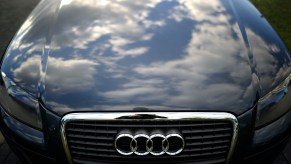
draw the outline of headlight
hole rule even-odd
[[[42,123],[40,113],[38,100],[33,97],[19,87],[11,80],[8,78],[4,72],[1,72],[3,81],[4,81],[5,86],[6,87],[2,86],[0,99],[2,104],[2,106],[8,114],[22,122],[31,126],[38,129],[42,129]]]
[[[265,125],[275,120],[287,112],[288,112],[291,107],[291,93],[287,90],[290,89],[290,83],[291,75],[289,75],[284,81],[273,90],[266,95],[258,101],[257,110],[257,112],[256,127],[260,127]]]

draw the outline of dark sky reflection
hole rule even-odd
[[[255,99],[256,93],[259,88],[254,81],[258,74],[260,79],[275,78],[279,81],[286,72],[278,67],[280,58],[274,58],[268,49],[271,46],[278,54],[281,46],[270,42],[267,38],[263,38],[250,27],[246,29],[251,38],[257,38],[254,42],[250,41],[251,45],[255,47],[252,51],[262,53],[271,54],[263,59],[256,55],[250,60],[250,50],[245,42],[240,30],[238,22],[230,3],[236,4],[238,1],[218,0],[209,1],[197,0],[171,0],[167,1],[161,0],[136,1],[124,0],[117,1],[107,0],[94,1],[72,0],[62,4],[52,32],[53,36],[49,46],[50,50],[48,56],[45,77],[45,87],[43,98],[48,108],[64,112],[80,109],[87,110],[131,110],[135,107],[143,106],[152,109],[176,109],[217,110],[232,111],[237,114],[253,106]],[[43,59],[36,56],[28,60],[22,59],[21,63],[12,66],[11,70],[13,79],[28,77],[27,73],[33,74],[34,65],[30,62]],[[261,84],[265,86],[265,81],[276,83],[264,79]],[[252,7],[246,2],[241,2],[246,6]],[[265,74],[259,70],[269,70]],[[258,69],[251,70],[252,66]],[[286,63],[291,62],[286,58]],[[12,58],[18,58],[15,54]],[[270,73],[269,77],[264,75]],[[35,81],[31,76],[30,80]]]

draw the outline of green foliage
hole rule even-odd
[[[251,0],[253,3],[258,9],[266,18],[271,24],[274,28],[277,31],[288,47],[291,52],[291,0]]]

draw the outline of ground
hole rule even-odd
[[[289,0],[251,0],[253,3],[260,11],[272,25],[274,28],[279,34],[285,42],[290,51],[291,49],[291,1]]]
[[[9,42],[17,30],[34,7],[40,0],[1,0],[0,5],[0,55],[3,54]],[[290,20],[291,12],[291,0],[253,0],[253,2],[261,11],[272,24],[286,43],[291,50],[291,18]],[[16,156],[10,149],[0,132],[0,164],[17,164],[21,163]],[[282,153],[280,154],[273,164],[291,164],[291,139]]]

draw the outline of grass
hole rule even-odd
[[[291,0],[251,0],[252,2],[271,24],[273,27],[279,34],[286,44],[290,51],[291,51]]]

